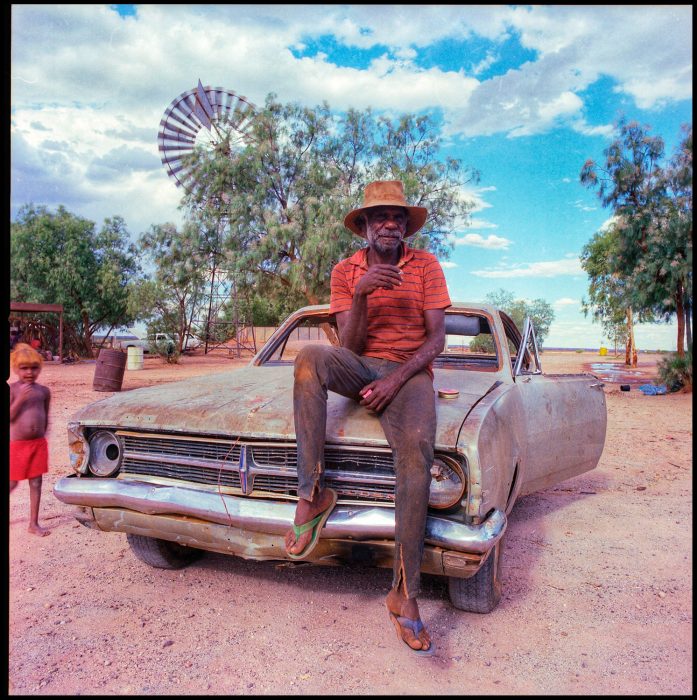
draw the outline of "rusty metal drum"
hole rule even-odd
[[[122,383],[127,360],[127,354],[119,350],[101,349],[98,355],[93,382],[93,391],[120,391]]]

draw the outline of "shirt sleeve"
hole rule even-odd
[[[424,310],[437,309],[444,309],[450,307],[451,303],[444,274],[440,264],[435,256],[432,255],[424,270]]]
[[[345,264],[339,263],[332,270],[330,285],[330,313],[336,313],[352,309],[353,296],[348,283]]]

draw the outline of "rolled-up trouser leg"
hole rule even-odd
[[[324,448],[326,432],[327,396],[328,389],[358,401],[360,397],[358,392],[375,377],[369,365],[360,357],[346,348],[322,346],[305,346],[298,354],[295,361],[293,400],[297,450],[298,497],[311,501],[317,490],[324,488]]]
[[[408,380],[381,416],[382,425],[393,452],[396,481],[395,500],[395,551],[393,577],[393,588],[401,588],[407,598],[416,598],[420,591],[420,570],[423,553],[425,529],[434,449],[436,425],[435,396],[431,377],[425,372],[420,372]]]

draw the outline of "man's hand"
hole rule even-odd
[[[365,296],[380,288],[391,289],[402,284],[402,274],[400,269],[397,265],[383,264],[377,264],[371,266],[356,285],[355,293]]]
[[[404,382],[397,376],[398,372],[393,373],[370,383],[361,389],[359,393],[362,398],[360,403],[367,408],[378,413],[388,406],[397,394]]]

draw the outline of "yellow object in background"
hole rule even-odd
[[[608,350],[607,349],[606,347],[600,347],[599,351],[599,355],[603,356],[607,355]]]

